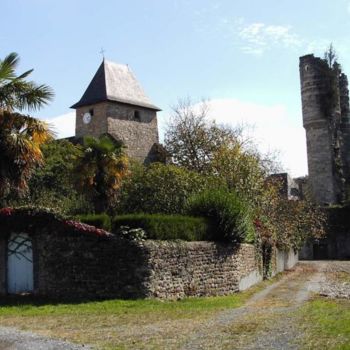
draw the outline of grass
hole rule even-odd
[[[213,316],[220,311],[239,307],[243,305],[245,301],[255,293],[274,281],[265,281],[247,291],[228,296],[197,298],[188,298],[178,301],[136,300],[118,300],[96,301],[77,303],[59,303],[29,298],[8,298],[0,299],[0,325],[8,326],[31,331],[47,336],[55,337],[78,343],[92,344],[104,349],[177,349],[186,336],[200,327],[203,321]]]
[[[316,297],[305,305],[301,309],[298,313],[300,326],[304,333],[302,340],[302,345],[304,349],[314,349],[341,350],[350,349],[350,300],[334,300],[320,297]]]

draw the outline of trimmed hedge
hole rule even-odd
[[[109,231],[111,231],[111,219],[107,214],[103,213],[101,214],[96,214],[78,215],[76,218],[80,221],[86,224],[90,225]]]
[[[254,240],[255,234],[255,230],[251,216],[251,211],[245,202],[235,193],[220,189],[216,190],[208,190],[201,193],[190,198],[187,209],[189,214],[195,216],[206,217],[211,223],[215,229],[210,239],[216,241],[225,241],[233,243],[250,242]]]
[[[113,221],[112,228],[113,233],[118,233],[121,226],[127,226],[131,228],[142,228],[146,233],[146,239],[163,240],[173,240],[178,239],[188,241],[198,241],[207,240],[210,235],[211,228],[208,222],[205,218],[176,215],[148,214],[130,214],[128,215],[117,216]]]

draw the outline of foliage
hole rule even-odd
[[[131,228],[128,226],[119,226],[121,227],[117,230],[117,234],[123,238],[133,241],[144,241],[147,237],[146,232],[141,228]]]
[[[150,214],[155,213],[178,214],[183,214],[185,210],[185,206],[188,199],[191,195],[209,186],[215,187],[218,181],[209,178],[188,170],[172,165],[166,165],[159,163],[154,163],[147,167],[137,164],[133,164],[129,177],[125,179],[120,192],[120,200],[117,207],[117,213],[138,213],[142,212]]]
[[[18,192],[23,192],[27,189],[29,180],[35,168],[43,164],[43,155],[40,147],[46,142],[52,139],[53,135],[47,124],[34,118],[16,113],[12,113],[5,111],[0,111],[0,195],[2,196],[9,192],[11,189]]]
[[[165,240],[172,240],[179,239],[187,241],[195,241],[206,240],[209,234],[210,228],[206,219],[202,218],[197,218],[185,216],[175,215],[149,214],[130,214],[128,215],[117,216],[113,221],[113,232],[120,233],[120,228],[127,226],[134,229],[141,228],[145,231],[148,239]]]
[[[241,198],[245,198],[249,202],[251,206],[256,207],[263,192],[265,187],[265,183],[266,173],[261,164],[259,157],[253,151],[244,150],[242,144],[236,143],[229,146],[223,146],[215,152],[211,165],[211,171],[224,180],[230,190],[236,192]]]
[[[28,184],[29,189],[26,194],[20,198],[12,194],[7,197],[5,203],[12,206],[25,205],[35,205],[39,207],[49,207],[57,211],[67,215],[74,215],[80,213],[86,213],[94,211],[92,205],[76,190],[73,173],[77,159],[81,152],[80,147],[74,145],[70,142],[66,140],[53,140],[41,146],[41,150],[43,155],[44,164],[35,169]]]
[[[188,213],[195,216],[202,216],[208,218],[211,222],[215,230],[211,239],[219,241],[226,241],[234,243],[239,243],[245,241],[245,239],[251,240],[254,236],[254,228],[250,211],[246,203],[234,193],[218,189],[220,190],[205,191],[195,195],[189,200],[188,207]]]
[[[43,85],[38,85],[31,81],[27,81],[26,78],[32,73],[33,69],[27,71],[18,76],[17,76],[15,71],[19,62],[19,58],[18,54],[13,52],[0,61],[0,110],[12,111],[17,109],[21,111],[25,109],[32,110],[36,110],[49,102],[53,97],[53,92],[50,87]]]
[[[78,215],[77,218],[80,221],[86,224],[94,226],[98,228],[101,228],[108,231],[111,231],[111,221],[110,217],[106,214],[104,213],[100,213],[102,214],[94,214]]]
[[[266,188],[263,194],[255,223],[258,236],[261,241],[262,245],[267,247],[277,245],[279,248],[287,250],[291,248],[299,250],[306,239],[310,237],[320,238],[325,235],[325,226],[326,218],[322,209],[318,207],[307,199],[301,200],[289,200],[280,194],[279,182],[266,183]]]
[[[116,198],[117,190],[121,187],[122,179],[126,176],[128,169],[128,161],[121,145],[117,143],[114,139],[107,135],[103,135],[98,139],[88,136],[84,138],[83,147],[83,152],[79,155],[75,171],[77,186],[78,190],[93,202],[96,213],[100,213],[108,210],[113,202]]]
[[[216,151],[226,144],[236,143],[240,134],[240,128],[234,129],[222,126],[218,126],[215,122],[208,119],[208,107],[205,102],[201,103],[196,109],[192,104],[190,99],[178,101],[178,105],[173,107],[173,113],[171,121],[165,135],[165,146],[167,150],[172,157],[174,163],[185,168],[202,173],[206,173],[210,168],[210,164]]]
[[[74,232],[88,234],[100,237],[105,237],[109,235],[107,232],[99,228],[71,220],[66,217],[47,208],[22,207],[20,208],[4,208],[0,209],[0,225],[2,229],[2,233],[6,233],[12,231],[23,231],[34,235],[39,230],[45,229],[49,233],[54,232],[59,234],[64,232],[72,233]]]

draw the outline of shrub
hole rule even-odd
[[[146,232],[147,239],[164,240],[172,240],[179,239],[187,241],[194,241],[207,240],[209,235],[210,227],[207,220],[205,218],[174,215],[150,214],[130,214],[116,217],[113,221],[113,233],[120,233],[120,228],[126,226],[132,229],[141,228]]]
[[[86,224],[90,225],[109,231],[111,230],[111,220],[110,218],[107,214],[103,213],[102,214],[98,214],[78,215],[77,218],[78,220]]]
[[[250,211],[245,202],[243,201],[234,193],[223,190],[216,190],[212,191],[205,191],[200,194],[193,196],[188,203],[188,214],[195,216],[207,217],[211,222],[215,230],[211,239],[218,241],[226,241],[234,243],[239,243],[244,241],[249,242],[254,240],[255,233]]]
[[[190,196],[206,188],[211,187],[216,188],[216,184],[219,180],[203,176],[191,171],[172,165],[165,165],[158,163],[154,163],[147,167],[135,164],[131,172],[131,176],[123,183],[120,194],[120,200],[115,212],[122,214],[136,213],[159,214],[157,213],[169,214],[184,214],[184,209],[187,201]]]

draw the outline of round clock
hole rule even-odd
[[[86,124],[90,123],[91,119],[91,117],[90,113],[86,112],[88,113],[84,113],[83,118],[83,122]]]

